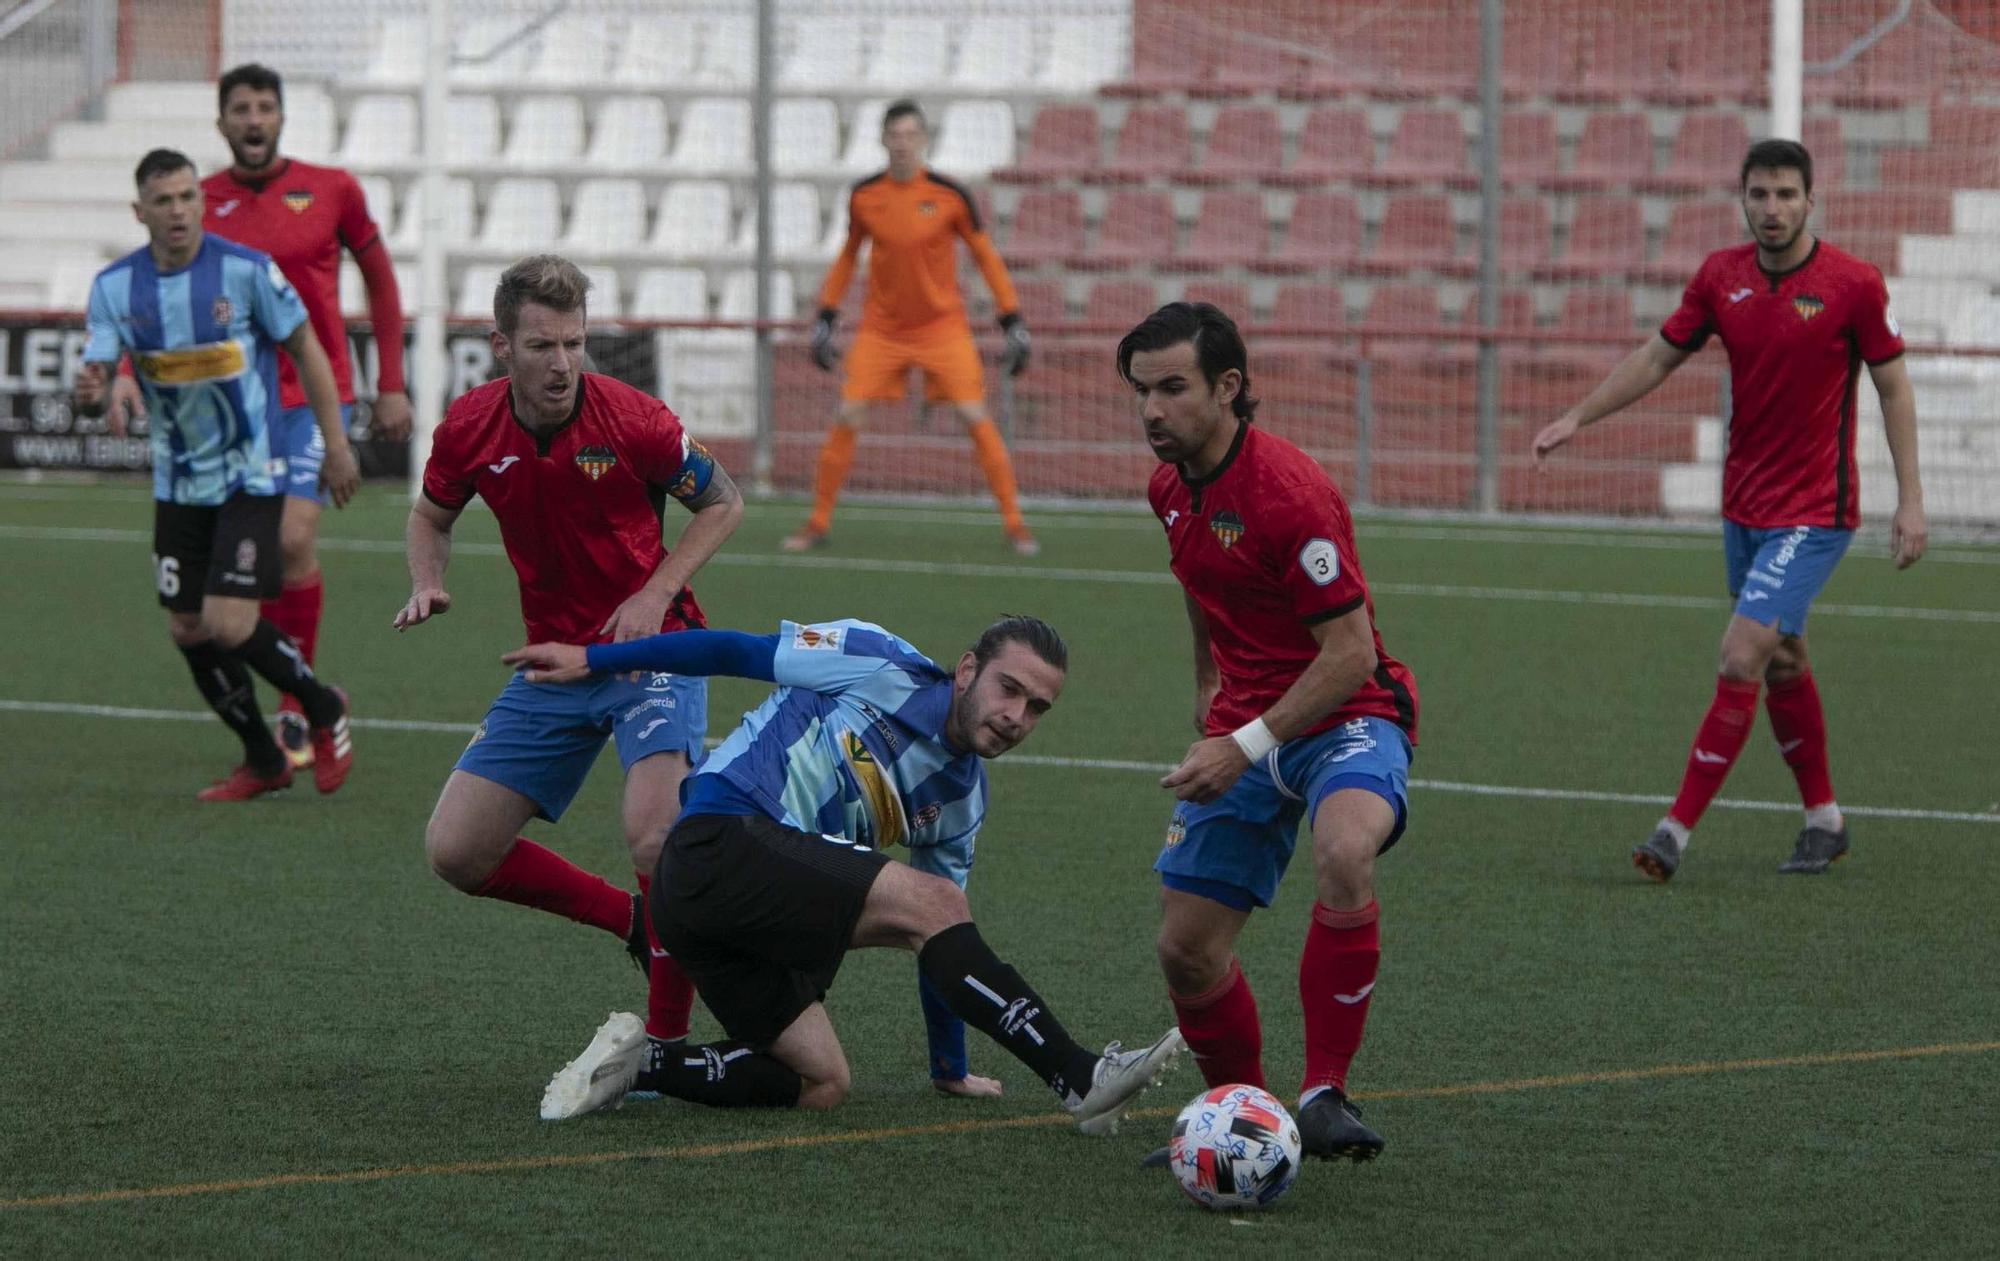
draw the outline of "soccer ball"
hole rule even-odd
[[[1301,1158],[1301,1139],[1297,1125],[1280,1102],[1266,1091],[1249,1085],[1224,1085],[1205,1092],[1186,1105],[1175,1122],[1169,1149],[1171,1166],[1183,1191],[1200,1206],[1218,1210],[1256,1209],[1270,1205],[1295,1181]]]

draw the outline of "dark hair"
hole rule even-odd
[[[915,117],[921,126],[928,130],[927,120],[919,104],[912,98],[903,98],[891,102],[885,109],[882,120],[882,127],[885,131],[895,122],[902,117],[911,116]]]
[[[1779,139],[1767,139],[1753,144],[1745,155],[1739,175],[1739,189],[1747,188],[1748,174],[1755,169],[1775,170],[1795,169],[1800,172],[1804,192],[1810,196],[1813,185],[1813,163],[1810,154],[1803,145],[1795,141]]]
[[[501,333],[511,335],[517,326],[520,308],[530,302],[563,313],[585,309],[587,292],[591,286],[589,278],[567,259],[553,254],[542,254],[526,258],[509,267],[502,275],[496,287],[494,299],[495,323]]]
[[[1117,347],[1117,363],[1120,376],[1130,383],[1130,365],[1134,353],[1159,351],[1186,341],[1194,344],[1197,360],[1207,384],[1212,388],[1224,372],[1233,369],[1241,374],[1242,383],[1230,406],[1237,419],[1252,423],[1259,400],[1250,394],[1251,382],[1247,367],[1247,350],[1234,321],[1217,307],[1208,303],[1171,302],[1159,308],[1124,336]]]
[[[1066,672],[1068,667],[1067,646],[1050,624],[1029,615],[1003,614],[1001,618],[985,629],[971,650],[979,669],[983,669],[1009,641],[1021,643],[1050,665]]]
[[[195,163],[181,151],[157,147],[145,154],[135,168],[135,185],[141,190],[150,179],[182,169],[195,170]]]
[[[283,93],[281,77],[274,71],[258,63],[245,63],[231,69],[222,76],[218,84],[218,113],[226,112],[230,93],[239,86],[248,87],[256,91],[270,91],[276,96],[281,110],[283,105]]]

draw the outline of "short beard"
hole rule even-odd
[[[267,169],[278,161],[278,148],[274,138],[269,144],[268,155],[262,164],[253,164],[244,157],[244,151],[235,144],[231,144],[232,160],[237,167],[244,170],[259,171]]]

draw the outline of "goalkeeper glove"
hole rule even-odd
[[[811,355],[815,364],[823,371],[832,371],[836,366],[838,355],[832,341],[833,333],[838,314],[836,310],[828,308],[820,311],[814,325],[811,337]]]
[[[1000,358],[1001,365],[1010,376],[1018,376],[1025,368],[1030,357],[1030,335],[1018,313],[1009,313],[999,317],[999,324],[1005,335],[1005,344]]]

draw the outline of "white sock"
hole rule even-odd
[[[1321,1085],[1312,1088],[1300,1094],[1298,1105],[1301,1111],[1320,1095],[1328,1091],[1330,1087],[1325,1085]]]
[[[1836,802],[1828,802],[1821,805],[1809,808],[1805,812],[1806,827],[1820,829],[1837,834],[1845,824],[1840,810]]]
[[[1691,830],[1672,818],[1668,817],[1662,819],[1658,825],[1659,829],[1665,830],[1673,837],[1678,851],[1684,851],[1687,847],[1691,838]]]

